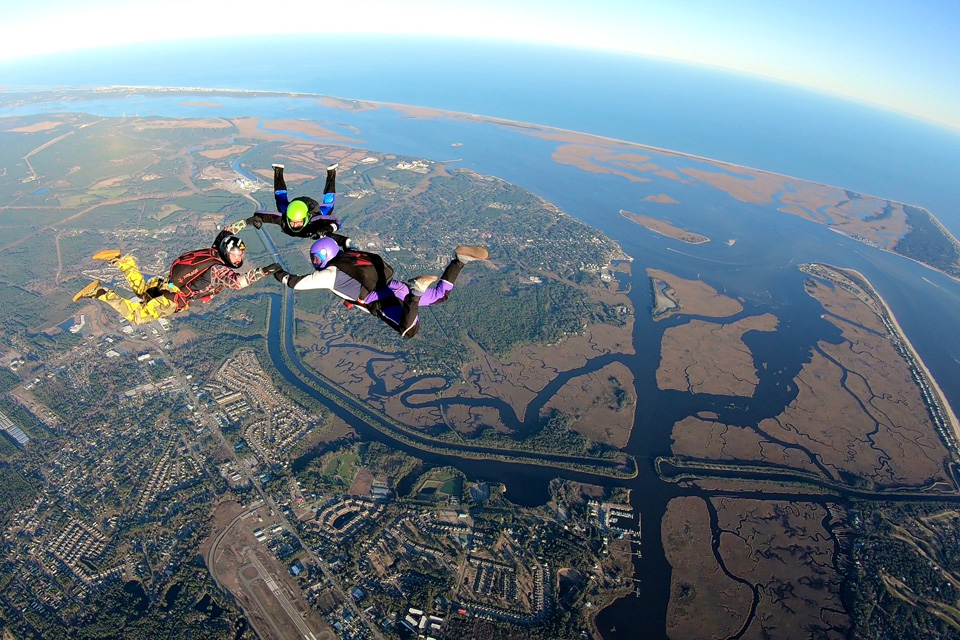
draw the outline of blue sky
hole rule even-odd
[[[538,42],[624,51],[682,60],[766,76],[861,100],[960,129],[960,0],[722,0],[596,0],[592,2],[564,0],[351,0],[336,3],[320,0],[223,1],[185,0],[100,1],[36,0],[0,11],[0,62],[63,50],[150,41],[214,36],[312,32],[409,34],[476,37]]]

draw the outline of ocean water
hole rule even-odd
[[[219,39],[104,49],[41,57],[0,65],[2,86],[103,85],[188,86],[307,93],[433,107],[558,127],[641,143],[781,173],[925,207],[960,237],[960,133],[866,105],[768,80],[654,58],[595,51],[496,42],[364,36],[305,36],[289,38]]]

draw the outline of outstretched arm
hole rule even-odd
[[[244,229],[245,229],[248,223],[247,220],[240,220],[225,226],[224,229],[225,230],[232,234],[237,234]]]
[[[218,265],[211,268],[212,278],[212,286],[215,288],[228,288],[236,290],[245,288],[256,282],[266,276],[282,270],[281,266],[277,262],[265,267],[257,268],[251,270],[245,273],[240,274],[226,266]]]
[[[294,275],[281,270],[274,272],[275,279],[296,291],[322,289],[333,290],[336,280],[337,269],[333,268],[328,268],[305,275]]]
[[[264,224],[268,224],[281,225],[282,221],[282,213],[260,210],[256,210],[253,215],[245,220],[246,224],[251,225],[259,229]]]
[[[339,219],[331,215],[316,215],[311,217],[306,226],[306,235],[309,235],[316,239],[323,236],[327,236],[337,231],[340,227],[340,223]]]
[[[355,248],[355,245],[349,237],[334,233],[330,233],[327,237],[329,237],[335,241],[342,249]]]
[[[232,223],[224,228],[229,233],[237,234],[248,226],[252,226],[259,229],[265,224],[273,224],[280,225],[282,221],[282,216],[276,212],[257,210],[251,217]]]

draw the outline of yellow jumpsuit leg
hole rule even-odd
[[[116,265],[126,278],[132,290],[138,297],[142,297],[148,286],[142,274],[137,267],[135,259],[132,255],[122,256],[117,262]]]
[[[133,324],[137,325],[146,324],[154,320],[171,316],[178,311],[177,305],[171,300],[164,296],[159,296],[144,302],[135,301],[124,298],[110,289],[104,294],[96,298],[106,303]]]

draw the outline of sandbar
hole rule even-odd
[[[708,237],[688,231],[672,225],[665,221],[629,212],[621,209],[620,214],[624,217],[656,233],[679,240],[688,244],[701,244],[711,241]]]

